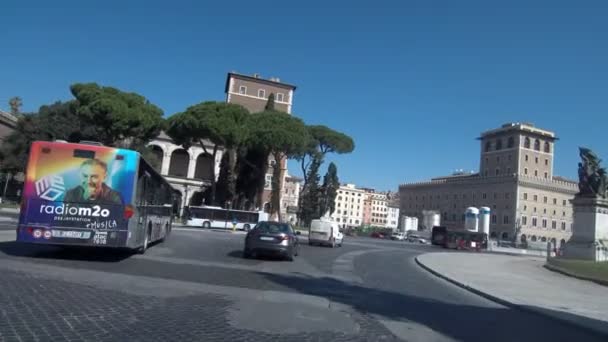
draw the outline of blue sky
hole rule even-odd
[[[608,23],[608,2],[602,1],[333,1],[100,1],[25,1],[3,0],[0,9],[2,51],[0,59],[0,108],[7,109],[8,97],[22,96],[25,111],[35,111],[40,105],[70,98],[68,87],[71,83],[92,81],[140,93],[170,115],[203,100],[223,100],[225,76],[229,71],[278,77],[297,86],[293,112],[309,124],[324,124],[353,136],[357,149],[351,154],[326,158],[337,163],[341,180],[384,190],[397,190],[398,184],[450,173],[455,169],[478,170],[479,133],[507,122],[525,121],[556,132],[560,139],[556,147],[555,174],[576,178],[577,147],[584,144],[608,160]],[[290,163],[291,173],[300,174],[296,163]]]

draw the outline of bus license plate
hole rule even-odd
[[[267,241],[272,241],[276,240],[272,237],[268,237],[262,236],[264,237],[260,237],[260,240]]]
[[[53,237],[64,238],[70,238],[85,239],[89,239],[92,233],[88,232],[74,231],[62,231],[54,230],[52,231],[52,235]]]

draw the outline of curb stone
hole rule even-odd
[[[579,329],[583,329],[601,338],[608,338],[608,331],[604,329],[600,329],[587,325],[578,324],[569,319],[565,319],[557,315],[547,314],[545,311],[522,305],[516,304],[485,292],[479,290],[456,280],[442,274],[434,270],[420,261],[416,255],[415,261],[420,267],[432,274],[470,292],[507,307],[516,309],[544,317],[556,320],[575,328]]]

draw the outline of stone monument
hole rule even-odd
[[[605,168],[600,167],[601,160],[588,148],[579,148],[582,162],[578,164],[579,184],[579,193],[570,201],[573,205],[574,217],[571,237],[564,247],[563,254],[564,258],[600,261],[608,261],[608,200],[607,195],[608,179]]]

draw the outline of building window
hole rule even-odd
[[[497,221],[497,217],[494,213],[491,218],[491,222],[495,224]]]
[[[284,94],[282,93],[277,93],[276,100],[279,102],[284,102]]]
[[[508,140],[507,147],[510,148],[514,147],[514,139],[513,137],[509,137]]]
[[[528,210],[527,209],[527,205],[524,205],[524,211]]]
[[[485,152],[489,152],[491,149],[491,142],[489,141],[487,141],[485,145]]]
[[[505,193],[505,199],[509,199],[510,195],[509,193]]]
[[[337,210],[337,214],[341,214],[341,210]]]
[[[533,209],[533,212],[537,213],[535,212],[537,212],[537,208],[535,206]]]
[[[509,154],[507,158],[508,158],[508,161],[511,161],[512,157],[510,154]]]
[[[539,151],[540,151],[540,141],[539,139],[535,139],[534,146],[534,150]]]
[[[342,197],[340,196],[338,196],[338,201],[341,201],[342,199]]]
[[[561,230],[565,231],[566,229],[566,222],[563,222],[562,220],[561,225]]]
[[[452,221],[456,221],[456,214],[452,214]]]
[[[499,163],[500,161],[500,156],[497,156],[496,158],[496,162]]]
[[[500,172],[500,169],[498,168],[496,168],[495,173],[496,176],[498,176]]]
[[[544,178],[547,179],[548,177],[548,173],[546,172],[544,172]]]
[[[549,153],[550,153],[551,149],[550,147],[550,143],[549,142],[545,142],[544,147],[544,152]]]
[[[538,164],[539,160],[539,158],[537,157],[535,157],[535,163]]]
[[[537,176],[538,178],[538,170],[535,170],[534,174],[536,178]]]
[[[497,199],[497,193],[494,193],[494,199]]]
[[[487,177],[488,176],[488,172],[487,168],[484,172],[484,176]]]
[[[543,203],[547,203],[548,199],[547,196],[544,196],[543,199]]]
[[[509,224],[509,217],[508,215],[504,215],[503,220],[503,224]]]
[[[522,216],[521,221],[523,226],[527,225],[527,218],[526,216]]]
[[[553,200],[553,205],[556,205],[557,204],[557,200],[555,197]]]
[[[258,92],[258,97],[261,98],[265,98],[265,90],[263,89],[259,89]]]
[[[528,169],[526,168],[524,168],[524,174],[527,175],[528,173]]]
[[[537,218],[533,217],[532,220],[532,226],[535,227],[537,226]]]
[[[535,202],[538,200],[538,196],[536,195],[535,196],[534,194],[533,199]]]
[[[562,213],[562,216],[566,216],[566,212],[564,210]]]
[[[547,213],[547,209],[545,207],[543,210],[544,215],[545,214]]]
[[[525,158],[526,163],[529,159],[529,157],[526,153]]]
[[[548,166],[548,161],[549,163],[548,159],[545,159],[545,165]]]
[[[547,220],[543,218],[542,221],[542,228],[547,228]]]
[[[530,138],[528,137],[526,137],[524,141],[524,147],[526,148],[530,148]]]
[[[557,229],[557,222],[556,221],[552,221],[552,229]]]
[[[500,139],[499,138],[496,142],[496,150],[501,150],[502,148],[502,140]]]
[[[240,86],[239,89],[239,94],[244,94],[242,95],[246,94],[247,90],[247,87],[245,86]]]
[[[483,199],[486,199],[487,198],[487,194],[485,193],[483,193],[482,196]]]
[[[527,193],[523,193],[523,199],[526,200],[528,199],[528,194]]]
[[[553,210],[553,214],[555,217],[556,213],[556,210]]]
[[[566,200],[563,200],[563,206],[566,206]]]

